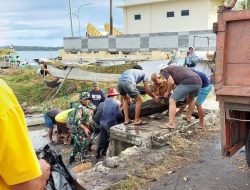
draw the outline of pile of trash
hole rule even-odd
[[[65,165],[63,162],[61,155],[56,152],[53,148],[48,145],[46,145],[42,150],[38,150],[37,152],[37,156],[39,159],[43,159],[47,161],[51,166],[51,174],[48,183],[46,187],[46,190],[85,190],[75,179],[70,171]]]

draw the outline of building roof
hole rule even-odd
[[[157,2],[171,1],[169,0],[128,0],[128,1],[122,4],[117,6],[119,8],[125,8],[131,6],[141,5],[146,4],[159,3]]]

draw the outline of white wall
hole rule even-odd
[[[144,33],[149,33],[150,31],[150,22],[149,24],[150,16],[150,6],[149,4],[147,5],[142,5],[130,7],[126,8],[126,17],[125,22],[126,26],[125,27],[125,31],[128,33],[126,34]],[[134,19],[134,15],[136,15],[139,14],[141,15],[141,20],[136,20]]]
[[[167,32],[192,31],[193,30],[212,30],[212,23],[216,21],[217,17],[216,11],[219,4],[220,0],[178,0],[172,1],[168,1],[150,4],[144,5],[131,6],[124,8],[125,24],[125,32],[128,34],[144,33]],[[189,10],[189,16],[181,16],[181,10]],[[166,13],[171,11],[175,11],[175,16],[167,18]],[[134,20],[134,14],[141,14],[141,20]]]
[[[210,12],[209,16],[208,27],[211,28],[213,27],[213,23],[216,22],[217,22],[217,14],[213,14],[216,13],[217,13],[218,7],[219,6],[223,5],[224,4],[224,0],[211,0],[210,3]]]

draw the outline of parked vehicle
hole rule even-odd
[[[222,134],[222,154],[226,156],[232,156],[245,145],[246,153],[246,160],[249,167],[250,167],[250,96],[250,10],[245,10],[241,11],[232,11],[220,12],[218,16],[217,35],[216,67],[215,74],[215,91],[217,99],[220,104],[220,111]]]

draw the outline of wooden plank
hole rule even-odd
[[[234,98],[245,97],[250,97],[250,87],[234,86],[222,86],[216,90],[216,95],[233,96],[237,96]]]

